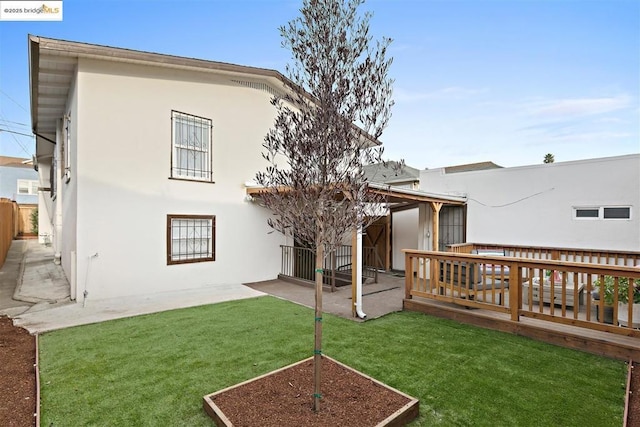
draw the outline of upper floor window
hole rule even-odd
[[[614,219],[631,219],[631,207],[627,206],[613,206],[611,207],[574,207],[574,219],[592,219],[596,220],[601,219],[609,220]]]
[[[172,111],[172,153],[171,178],[177,178],[212,182],[212,120],[175,111]]]
[[[39,184],[37,180],[25,180],[19,179],[17,182],[17,190],[18,194],[25,195],[38,195],[38,190]]]

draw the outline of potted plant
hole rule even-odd
[[[618,293],[617,297],[618,305],[617,321],[620,326],[628,326],[628,315],[630,305],[632,310],[632,328],[640,328],[640,279],[637,279],[632,282],[633,290],[633,300],[629,303],[629,279],[623,277],[618,279]],[[604,323],[613,323],[613,310],[615,287],[615,280],[613,276],[604,276],[603,287],[599,279],[595,281],[594,299],[599,300],[600,291],[603,295],[605,305],[604,318]],[[598,320],[600,320],[600,307],[598,304]]]
[[[593,299],[597,307],[597,321],[601,321],[608,324],[613,324],[613,304],[614,280],[612,276],[605,276],[601,286],[600,278],[594,282],[594,288],[592,292]],[[604,306],[600,306],[601,295],[604,302]]]
[[[628,327],[628,316],[629,310],[632,310],[632,328],[640,328],[640,279],[637,279],[630,283],[628,278],[620,278],[618,284],[618,323],[622,326]],[[632,301],[629,301],[629,287],[632,286],[633,290],[632,294],[633,298]]]

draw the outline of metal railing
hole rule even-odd
[[[293,246],[281,245],[282,254],[281,259],[281,267],[280,274],[286,276],[312,282],[315,281],[315,251],[308,248]],[[325,256],[323,268],[325,271],[325,283],[335,286],[336,276],[341,277],[351,272],[352,268],[352,248],[348,245],[343,245],[336,248],[336,250],[330,253]],[[363,278],[372,279],[377,283],[378,279],[378,270],[384,267],[375,248],[364,247],[363,250]]]

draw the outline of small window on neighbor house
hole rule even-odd
[[[176,111],[172,111],[172,150],[171,177],[174,178],[203,181],[212,182],[212,120]]]
[[[630,219],[630,207],[603,207],[603,219]]]
[[[17,180],[17,187],[18,194],[25,195],[38,195],[38,180]]]
[[[576,208],[575,211],[575,217],[578,218],[596,218],[596,220],[599,216],[599,209],[597,208]]]
[[[203,215],[167,215],[167,265],[198,262],[215,261],[215,216]]]
[[[594,219],[601,220],[624,219],[631,219],[631,207],[627,206],[620,206],[618,207],[596,207],[574,208],[574,217],[577,219]]]

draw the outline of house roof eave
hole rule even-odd
[[[53,71],[59,76],[63,76],[70,86],[74,70],[69,67],[74,60],[77,68],[77,58],[88,58],[145,65],[149,65],[201,72],[210,72],[230,76],[259,78],[266,81],[280,90],[285,92],[301,94],[313,102],[312,97],[305,91],[277,70],[171,55],[78,42],[47,38],[33,35],[29,35],[29,66],[31,113],[31,120],[32,130],[36,133],[52,135],[54,127],[51,117],[56,115],[60,108],[64,109],[67,97],[61,97],[55,101],[55,105],[48,105],[47,116],[51,116],[42,124],[45,119],[40,116],[39,108],[44,108],[40,104],[39,93],[41,84],[46,84],[41,78],[41,71],[40,64],[44,54],[46,58],[55,58],[62,63],[67,65],[65,69]],[[381,142],[369,135],[361,129],[354,125],[359,132],[357,137],[362,138],[372,145],[381,145]]]

